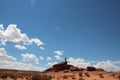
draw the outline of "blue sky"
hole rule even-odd
[[[26,68],[26,69],[33,70],[41,70],[45,68],[50,67],[49,65],[63,60],[63,58],[67,57],[69,62],[70,63],[77,66],[82,67],[90,66],[101,67],[107,70],[120,70],[120,14],[120,1],[118,0],[112,1],[114,0],[1,0],[0,3],[0,25],[1,23],[0,32],[0,54],[2,55],[1,60],[6,62],[0,64],[3,65],[1,68],[7,68],[24,69],[19,65],[22,64],[26,66],[30,66],[33,68],[27,67]],[[6,67],[5,63],[17,65],[18,67],[13,66],[7,67]],[[9,63],[8,59],[13,59]],[[4,58],[2,58],[4,53]],[[79,64],[74,64],[77,63]]]

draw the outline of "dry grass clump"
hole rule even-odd
[[[68,77],[69,76],[65,75],[64,74],[63,79],[68,79]]]
[[[117,76],[119,80],[120,80],[120,74]]]
[[[115,77],[115,76],[114,72],[113,74],[110,75],[114,77]]]
[[[80,72],[78,73],[79,77],[82,77],[82,75],[83,77],[82,72]]]
[[[32,77],[32,80],[51,80],[52,77],[50,76],[44,75],[40,76],[42,75],[36,75]]]
[[[76,75],[72,75],[71,77],[72,79],[76,79],[75,76]]]
[[[87,72],[84,74],[88,77],[90,77],[89,73]]]
[[[2,74],[1,73],[0,78],[7,78],[8,76],[9,75]]]
[[[99,74],[99,76],[100,78],[104,78],[103,74]]]
[[[77,80],[85,80],[85,79],[81,77]]]
[[[65,70],[62,72],[67,73],[68,73],[68,70]]]

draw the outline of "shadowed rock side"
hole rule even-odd
[[[65,58],[65,61],[64,61],[60,63],[55,64],[51,67],[53,68],[50,68],[44,71],[44,72],[55,71],[56,72],[64,70],[77,71],[81,71],[85,70],[90,71],[105,71],[103,69],[99,68],[98,69],[94,67],[90,66],[87,67],[87,69],[83,68],[79,68],[79,67],[68,64],[66,63],[68,63]]]

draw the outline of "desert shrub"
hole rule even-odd
[[[117,76],[119,80],[120,80],[120,75]]]
[[[32,80],[41,80],[41,76],[36,75],[32,77]]]
[[[65,70],[62,72],[67,73],[68,73],[68,70]]]
[[[36,75],[32,77],[32,80],[51,80],[52,77],[50,76],[45,75],[41,76],[40,75]]]
[[[52,77],[51,76],[43,75],[41,78],[41,80],[51,80]]]
[[[78,74],[81,78],[82,76],[82,72],[79,72]]]
[[[84,79],[82,77],[77,80],[86,80]]]
[[[1,78],[7,78],[7,75],[1,75]]]
[[[99,74],[100,78],[104,78],[103,74]]]
[[[15,76],[10,76],[10,78],[15,78]]]
[[[65,75],[64,74],[63,79],[68,79],[68,77],[69,76]]]
[[[60,78],[57,78],[57,80],[60,80]]]
[[[70,76],[73,78],[71,79],[76,79],[75,76],[75,75]]]
[[[89,73],[87,72],[84,74],[88,77],[90,77]]]
[[[52,78],[55,78],[55,76],[52,76]]]
[[[114,73],[110,75],[114,77],[116,75]]]

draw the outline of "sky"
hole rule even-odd
[[[88,66],[93,66],[98,68],[102,68],[108,71],[116,71],[120,70],[120,4],[120,0],[0,0],[0,68],[12,69],[29,70],[42,71],[48,68],[49,68],[54,64],[64,61],[64,58],[67,57],[67,59],[68,63],[76,66],[85,68]]]

